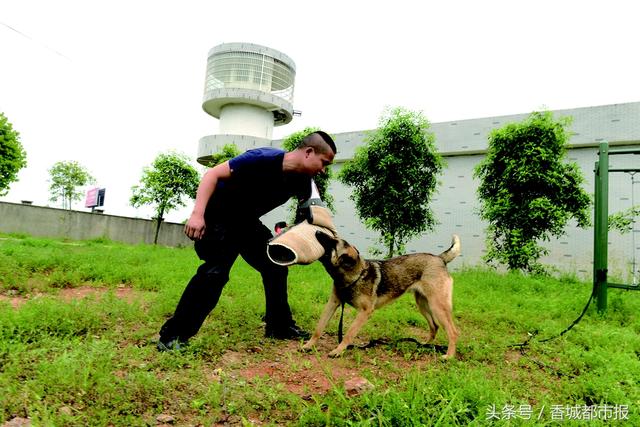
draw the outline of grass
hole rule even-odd
[[[199,262],[191,249],[125,245],[103,240],[75,242],[0,235],[0,323],[0,425],[16,417],[30,417],[33,426],[135,426],[156,425],[160,415],[172,416],[174,425],[382,425],[387,426],[442,425],[585,425],[617,424],[640,425],[640,292],[610,289],[608,312],[598,315],[593,304],[579,324],[562,336],[546,342],[541,340],[557,336],[579,315],[591,294],[591,285],[568,277],[543,278],[512,274],[500,274],[484,269],[469,269],[455,274],[454,315],[461,333],[456,361],[442,362],[440,350],[403,339],[425,337],[425,322],[408,296],[374,314],[358,336],[359,346],[377,338],[387,342],[366,348],[350,348],[340,360],[325,356],[336,344],[338,315],[332,320],[316,353],[299,353],[300,343],[267,339],[263,335],[264,297],[259,275],[240,260],[235,265],[220,302],[186,351],[175,354],[157,353],[153,341],[161,324],[172,312],[183,289]],[[318,263],[290,268],[289,300],[299,325],[312,331],[330,292],[331,282]],[[346,394],[345,382],[353,377],[366,378],[375,389],[353,396]],[[95,288],[101,291],[84,298],[66,298],[69,292]],[[345,326],[354,319],[354,309],[345,309]],[[443,331],[435,344],[447,345]],[[120,298],[118,292],[127,289],[129,298]],[[512,346],[531,339],[526,347]]]

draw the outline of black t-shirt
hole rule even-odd
[[[229,179],[219,181],[213,194],[207,205],[204,218],[207,223],[218,221],[231,222],[237,223],[242,221],[255,220],[279,206],[283,204],[292,197],[302,200],[309,198],[311,189],[311,177],[299,173],[283,172],[284,151],[276,148],[264,147],[250,150],[230,160],[231,175]]]

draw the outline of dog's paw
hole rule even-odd
[[[314,348],[314,343],[310,341],[306,342],[301,348],[301,351],[305,352],[309,352],[313,350]]]
[[[336,358],[342,356],[343,352],[343,350],[336,348],[327,355],[332,358]]]

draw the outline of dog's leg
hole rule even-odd
[[[309,350],[315,345],[322,334],[328,323],[331,318],[341,303],[334,289],[331,296],[329,300],[325,306],[322,314],[319,320],[315,330],[312,336],[307,343],[304,344],[302,348],[304,350]]]
[[[453,279],[448,276],[447,281],[449,282],[445,288],[449,290],[448,292],[441,292],[433,294],[428,300],[430,310],[435,319],[446,331],[448,339],[448,346],[445,358],[451,358],[455,356],[457,340],[459,333],[453,321],[452,312],[452,298],[451,291],[453,283]]]
[[[427,342],[430,342],[434,340],[438,330],[438,324],[434,320],[431,312],[429,306],[427,298],[423,295],[417,291],[414,294],[415,300],[419,310],[426,320],[428,324],[429,328],[429,334],[427,338]]]
[[[329,357],[337,357],[341,355],[344,351],[351,343],[361,328],[366,322],[374,311],[374,305],[372,303],[363,308],[362,307],[358,308],[358,313],[354,321],[343,338],[343,339],[336,348],[329,353]]]

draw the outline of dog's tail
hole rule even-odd
[[[438,255],[443,261],[447,264],[457,257],[461,251],[461,247],[460,238],[456,234],[452,234],[452,239],[451,246],[445,251]]]

